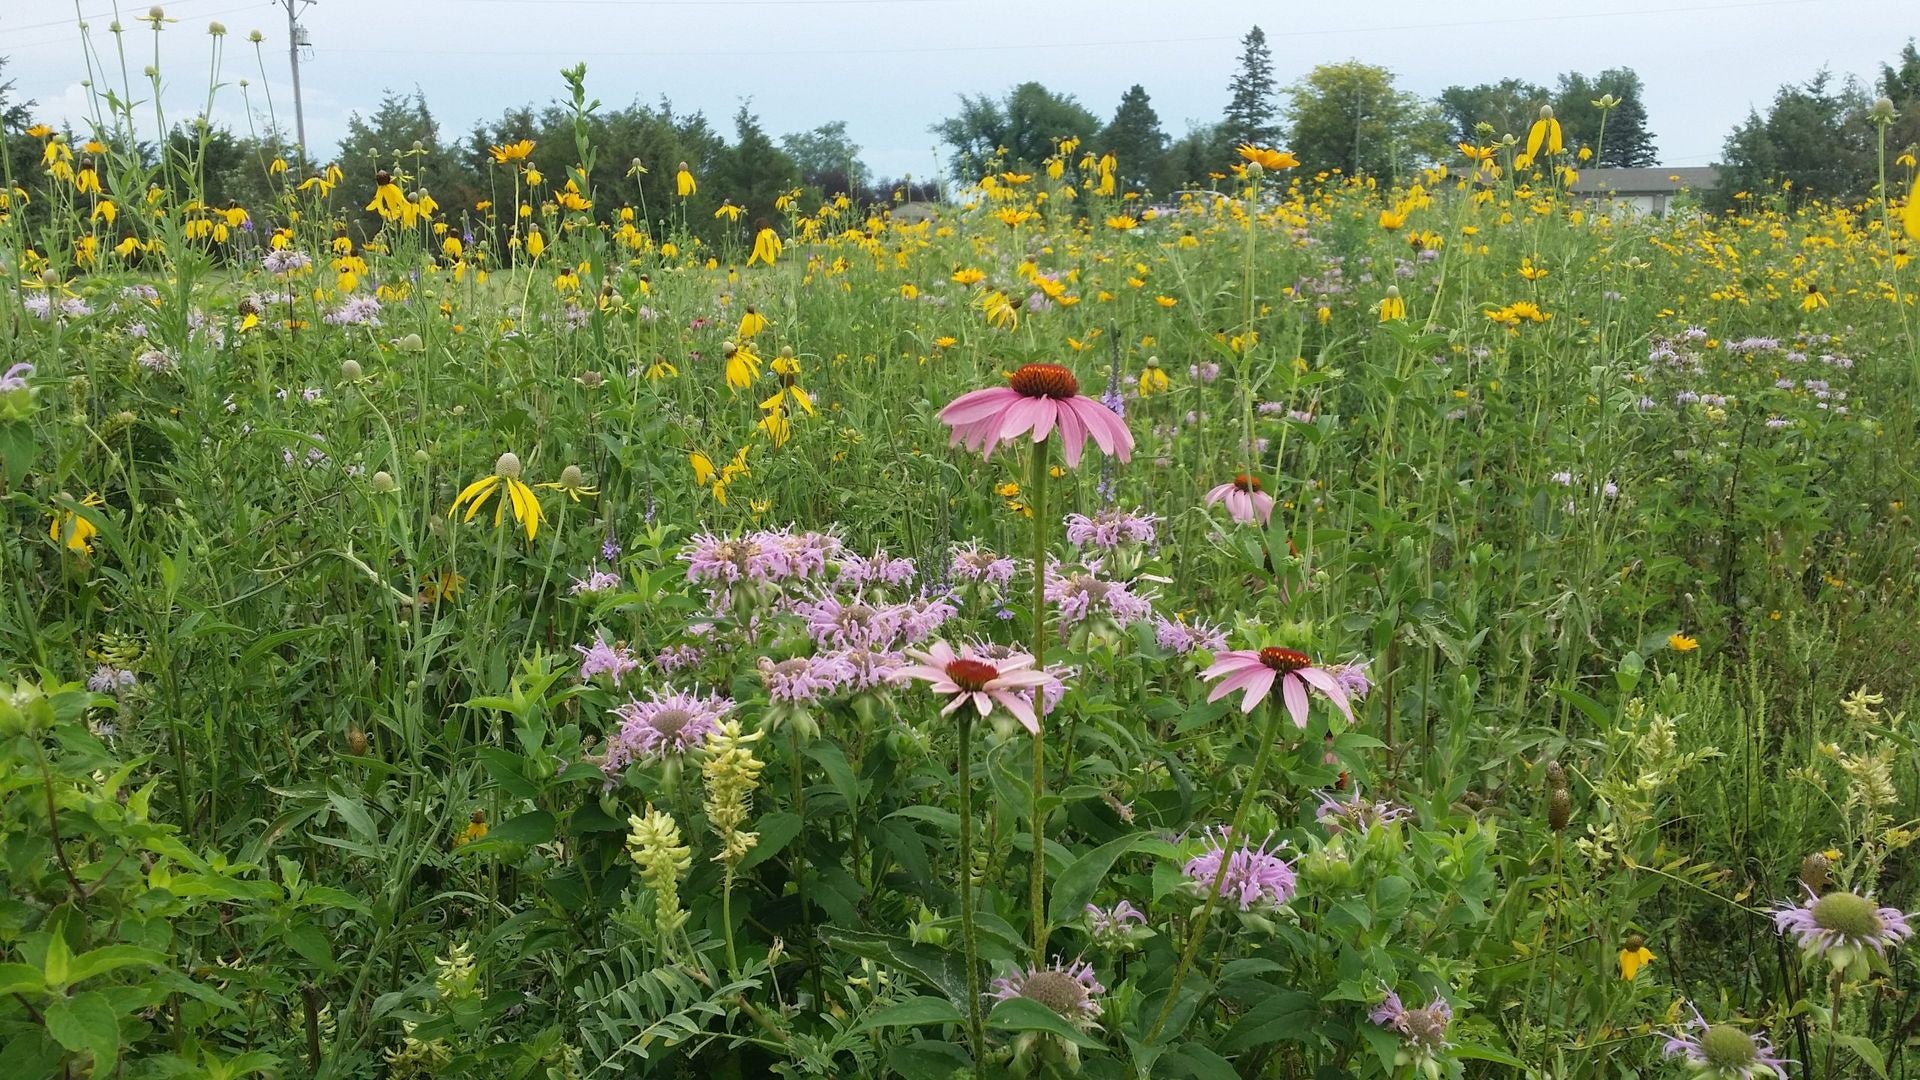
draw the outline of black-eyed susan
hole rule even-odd
[[[521,478],[523,468],[518,456],[508,451],[499,457],[492,473],[470,484],[459,493],[448,510],[448,518],[453,517],[463,506],[467,509],[462,521],[471,521],[495,493],[500,493],[493,522],[496,528],[502,524],[506,512],[510,508],[516,521],[524,527],[529,540],[534,538],[544,517],[537,495]]]

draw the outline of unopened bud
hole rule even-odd
[[[1888,123],[1893,119],[1895,111],[1893,100],[1886,96],[1881,96],[1874,101],[1871,112],[1872,119],[1877,123]]]
[[[1544,120],[1552,120],[1554,117],[1554,111],[1551,105],[1543,105],[1539,111],[1539,119]]]
[[[356,726],[349,729],[346,736],[347,747],[350,753],[356,756],[364,756],[369,748],[369,740],[365,731]]]
[[[363,378],[364,373],[361,365],[356,360],[348,358],[340,363],[340,374],[343,381],[350,382],[356,382]]]
[[[264,35],[260,30],[255,29],[249,32],[248,37],[249,42],[259,44],[264,41]]]
[[[1567,786],[1567,777],[1563,766],[1558,761],[1549,761],[1544,769],[1549,789],[1564,790]]]
[[[213,36],[223,36],[227,33],[227,29],[223,23],[216,21],[211,21],[208,27],[208,33]]]
[[[377,494],[390,494],[397,490],[397,485],[394,479],[388,472],[381,470],[374,473],[370,479],[370,486]]]
[[[559,481],[563,488],[579,488],[585,486],[584,477],[581,469],[576,465],[568,465],[563,470]]]

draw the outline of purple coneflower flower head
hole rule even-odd
[[[621,583],[621,578],[617,573],[610,571],[594,570],[584,579],[575,577],[569,591],[570,595],[597,595],[618,588]]]
[[[1445,999],[1437,995],[1429,1005],[1415,1009],[1406,1008],[1398,994],[1389,989],[1385,1001],[1369,1013],[1369,1020],[1376,1025],[1392,1031],[1400,1036],[1408,1054],[1415,1059],[1431,1059],[1447,1046],[1447,1029],[1453,1017],[1451,1006]]]
[[[698,748],[733,707],[733,701],[722,697],[670,690],[664,693],[650,689],[647,701],[633,700],[612,710],[622,723],[609,739],[605,770],[611,774],[636,758],[654,758],[682,754]]]
[[[1683,1058],[1687,1066],[1696,1076],[1713,1080],[1755,1080],[1762,1077],[1786,1077],[1785,1061],[1778,1057],[1774,1048],[1764,1034],[1749,1034],[1729,1024],[1709,1024],[1695,1008],[1692,1019],[1666,1042],[1664,1052],[1667,1056]]]
[[[952,579],[961,583],[1003,585],[1011,580],[1017,570],[1017,564],[1012,558],[1004,557],[979,547],[976,541],[969,541],[964,545],[956,547],[953,552],[949,572]]]
[[[1869,951],[1882,955],[1914,935],[1908,914],[1896,908],[1880,906],[1870,899],[1851,892],[1836,891],[1815,897],[1809,889],[1809,901],[1799,905],[1784,905],[1773,913],[1777,929],[1783,934],[1793,934],[1801,948],[1809,954],[1826,956],[1837,969],[1857,963],[1864,968]]]
[[[1228,827],[1221,826],[1208,830],[1207,848],[1184,864],[1183,875],[1204,894],[1217,882],[1220,898],[1234,902],[1243,913],[1259,907],[1278,907],[1290,901],[1296,893],[1296,879],[1292,866],[1279,856],[1270,839],[1257,847],[1233,838]]]
[[[907,657],[914,662],[896,671],[892,677],[896,682],[925,681],[933,693],[950,698],[940,714],[946,716],[970,703],[982,717],[990,716],[996,704],[1005,709],[1033,734],[1039,734],[1038,718],[1025,692],[1044,686],[1050,676],[1033,668],[1033,657],[1017,652],[993,661],[965,645],[957,653],[945,641],[935,641],[927,650],[908,650]]]
[[[137,676],[133,671],[103,664],[98,666],[89,677],[86,684],[90,691],[101,694],[120,694],[134,687],[137,682]]]
[[[596,675],[606,675],[613,683],[618,684],[626,674],[639,667],[639,661],[624,644],[608,643],[604,638],[597,636],[591,646],[575,645],[574,650],[581,655],[580,677],[583,682],[592,680]]]
[[[1248,474],[1240,474],[1231,481],[1212,488],[1205,497],[1205,504],[1209,506],[1225,503],[1230,519],[1239,524],[1267,524],[1275,504],[1274,499],[1262,491],[1259,479]]]
[[[768,657],[760,657],[757,669],[772,701],[799,704],[810,704],[844,684],[853,674],[852,666],[838,655],[799,657],[777,662]]]
[[[1365,834],[1378,827],[1411,817],[1411,810],[1388,801],[1364,800],[1356,788],[1348,799],[1340,799],[1323,792],[1319,794],[1320,804],[1316,811],[1316,819],[1332,835],[1350,831]]]
[[[1068,368],[1054,364],[1027,364],[1013,373],[1006,387],[992,387],[965,393],[943,409],[939,418],[952,429],[951,442],[989,456],[998,445],[1026,438],[1035,443],[1046,441],[1057,429],[1065,463],[1070,469],[1078,466],[1089,437],[1103,454],[1111,455],[1124,462],[1130,459],[1135,442],[1124,421],[1106,406],[1079,393],[1079,382]]]
[[[1137,510],[1129,512],[1115,508],[1104,510],[1092,517],[1078,513],[1068,514],[1065,519],[1065,535],[1068,542],[1077,547],[1090,546],[1106,550],[1114,550],[1126,543],[1153,544],[1159,519],[1156,515]]]
[[[1297,726],[1304,729],[1307,723],[1309,690],[1317,691],[1333,703],[1351,723],[1353,718],[1347,691],[1330,671],[1314,666],[1306,654],[1292,649],[1270,647],[1257,650],[1229,650],[1216,653],[1214,663],[1201,673],[1204,680],[1221,679],[1207,698],[1213,702],[1237,691],[1243,692],[1242,711],[1248,714],[1268,696],[1277,681],[1280,685],[1283,702]]]
[[[1012,974],[994,979],[987,997],[996,1003],[1016,998],[1025,998],[1039,1002],[1073,1025],[1084,1030],[1095,1028],[1102,1009],[1097,997],[1105,992],[1105,987],[1097,981],[1091,965],[1079,960],[1069,964],[1057,957],[1048,967],[1016,969]]]

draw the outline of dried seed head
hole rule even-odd
[[[1824,892],[1829,880],[1830,860],[1821,852],[1813,852],[1804,857],[1801,864],[1799,874],[1800,879],[1806,887],[1816,893]]]
[[[1567,779],[1564,768],[1558,761],[1549,761],[1544,769],[1549,788],[1553,790],[1563,790],[1567,788]]]
[[[357,757],[365,755],[369,747],[369,740],[365,731],[356,726],[349,729],[346,735],[346,742],[349,752]]]
[[[1572,814],[1572,805],[1570,796],[1565,788],[1555,788],[1551,794],[1548,811],[1548,822],[1552,830],[1558,832],[1564,831],[1570,822]]]

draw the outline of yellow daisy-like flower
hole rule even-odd
[[[649,381],[656,381],[667,378],[677,377],[679,369],[663,356],[655,355],[645,371],[645,378]]]
[[[515,520],[523,526],[530,541],[534,538],[544,518],[542,509],[534,490],[521,479],[522,465],[516,454],[509,452],[501,454],[492,473],[470,484],[460,492],[448,510],[448,518],[453,517],[463,506],[467,509],[462,522],[470,522],[497,492],[502,494],[497,504],[493,522],[496,528],[501,525],[510,507]]]
[[[517,142],[489,147],[488,151],[496,164],[505,164],[511,161],[527,160],[536,146],[531,139],[522,139]]]
[[[1667,638],[1668,645],[1674,651],[1682,653],[1690,652],[1699,648],[1699,643],[1696,638],[1677,632]]]
[[[1624,940],[1618,955],[1622,980],[1630,981],[1634,979],[1641,969],[1649,965],[1655,958],[1655,954],[1646,947],[1644,938],[1638,934],[1630,934]]]
[[[750,305],[745,310],[740,320],[736,333],[736,339],[743,341],[751,339],[768,328],[769,322],[764,316],[757,312],[756,308]]]
[[[1262,168],[1271,171],[1291,169],[1299,166],[1298,160],[1289,152],[1254,146],[1250,144],[1242,144],[1237,149],[1237,153],[1246,161],[1260,164]]]
[[[676,195],[684,200],[697,192],[697,183],[686,162],[682,161],[678,165],[676,176]]]
[[[726,359],[725,382],[733,390],[748,388],[760,376],[762,359],[752,351],[750,345],[727,342],[723,347]]]
[[[536,485],[540,488],[559,490],[566,494],[572,501],[578,502],[581,496],[593,496],[598,494],[598,490],[586,486],[582,470],[576,465],[568,465],[563,469],[560,480]]]
[[[53,514],[49,532],[50,537],[70,553],[82,556],[91,555],[94,539],[100,531],[88,518],[74,511],[57,509]],[[80,502],[81,506],[90,508],[104,506],[104,501],[98,493],[89,493]]]
[[[1171,386],[1168,377],[1157,360],[1150,360],[1139,377],[1138,384],[1139,395],[1143,398],[1159,393],[1167,392]]]

